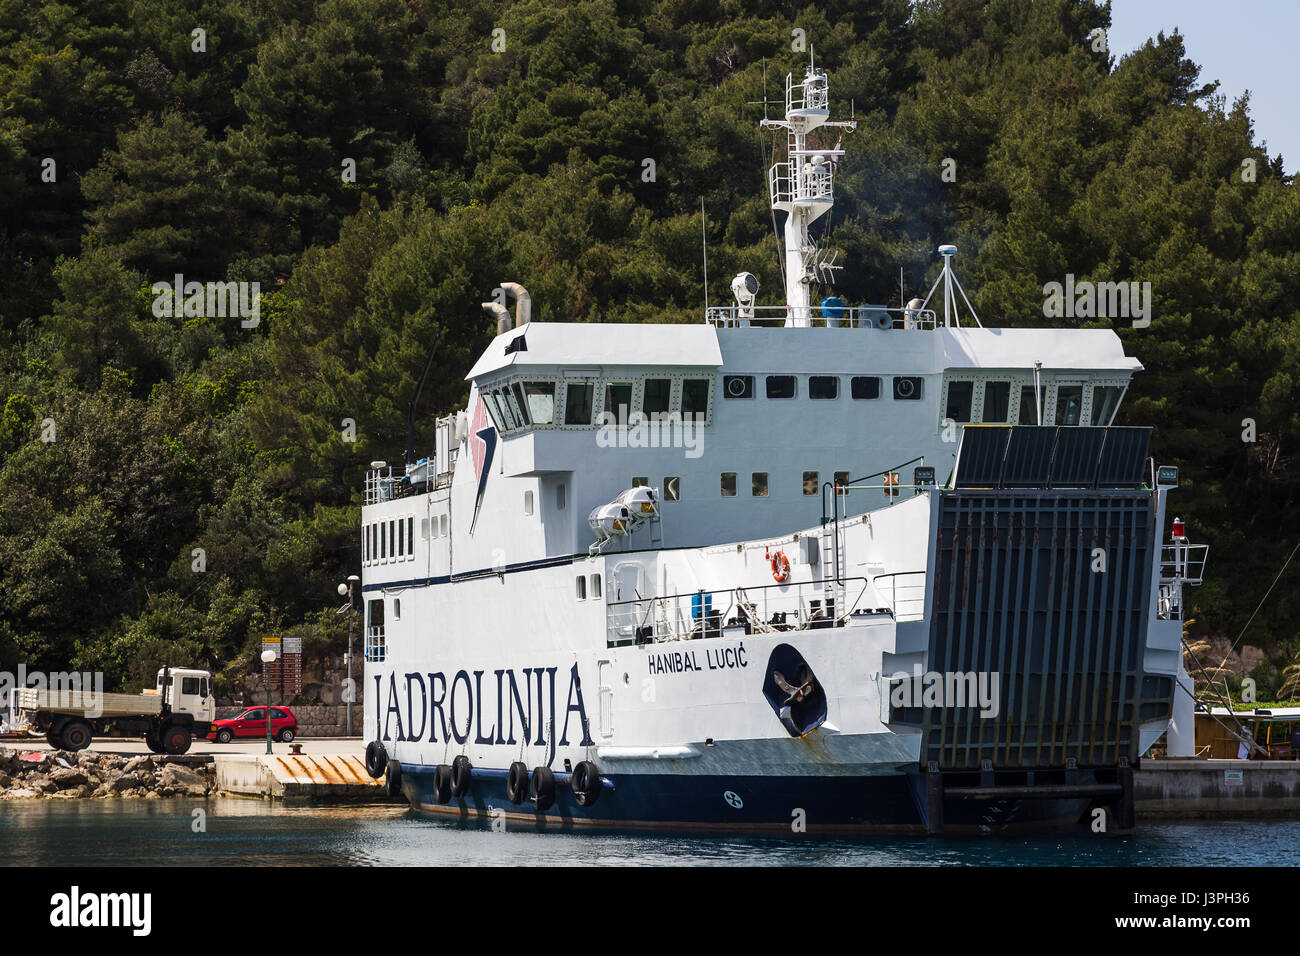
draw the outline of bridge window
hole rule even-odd
[[[1009,407],[1011,383],[1006,381],[991,381],[985,383],[982,416],[983,423],[1007,423],[1009,416]]]
[[[754,398],[754,375],[725,375],[723,381],[724,396],[729,399],[744,398]]]
[[[802,486],[804,495],[809,496],[816,495],[819,489],[818,472],[814,471],[804,471]]]
[[[568,383],[566,391],[565,416],[565,425],[587,426],[592,425],[594,384],[589,383]]]
[[[752,492],[752,496],[759,497],[764,497],[768,495],[768,473],[752,473],[752,481],[751,486]]]
[[[1123,386],[1099,385],[1093,387],[1091,422],[1094,426],[1105,426],[1110,425],[1117,411],[1124,390]]]
[[[809,377],[809,399],[831,400],[838,398],[838,390],[839,378],[835,376],[822,376],[814,375]]]
[[[736,496],[737,483],[736,479],[737,477],[736,473],[721,473],[721,495],[724,497],[732,497]]]
[[[766,379],[766,397],[770,399],[787,399],[794,398],[796,393],[796,378],[792,375],[768,375]]]
[[[626,425],[630,416],[632,401],[632,385],[628,383],[621,383],[611,382],[606,385],[604,396],[603,421],[606,424]]]
[[[974,391],[974,383],[970,381],[950,381],[947,386],[947,399],[945,405],[945,417],[956,423],[969,423],[971,419]]]
[[[682,387],[682,412],[684,416],[693,415],[705,418],[709,415],[709,404],[712,379],[684,379]]]
[[[527,409],[534,425],[550,425],[554,423],[555,417],[555,382],[525,382],[523,388],[527,403]]]
[[[505,420],[497,403],[497,398],[494,392],[482,392],[480,397],[484,400],[484,404],[493,423],[498,432],[504,431],[506,427]]]
[[[1021,425],[1032,425],[1041,424],[1038,420],[1037,400],[1035,387],[1031,385],[1021,386],[1019,409],[1017,423]]]
[[[528,427],[531,423],[528,408],[521,385],[518,383],[514,383],[505,390],[511,401],[511,406],[521,427]]]
[[[1057,385],[1056,411],[1055,424],[1059,426],[1075,426],[1081,424],[1081,419],[1083,392],[1083,385]]]
[[[670,410],[672,390],[672,381],[668,379],[645,379],[643,387],[642,411],[646,415],[665,414]]]
[[[515,408],[504,392],[498,390],[491,393],[501,414],[502,420],[506,430],[512,430],[520,426]]]
[[[875,376],[856,376],[851,378],[851,397],[856,400],[870,400],[879,399],[881,382],[880,378]]]

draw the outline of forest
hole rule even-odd
[[[1144,329],[1106,319],[1054,317],[1056,326],[1111,326],[1142,363],[1117,424],[1152,425],[1154,457],[1183,470],[1174,508],[1211,552],[1205,584],[1193,592],[1192,636],[1260,646],[1260,699],[1292,694],[1300,663],[1296,496],[1300,486],[1300,197],[1253,127],[1247,97],[1228,104],[1173,27],[1122,57],[1104,43],[1111,7],[1088,0],[837,0],[814,4],[759,0],[89,0],[0,0],[0,667],[104,672],[107,687],[140,686],[163,662],[212,667],[227,681],[250,668],[262,635],[299,636],[319,651],[343,647],[336,584],[358,569],[362,476],[369,460],[401,458],[407,403],[435,335],[440,349],[416,419],[418,448],[432,449],[434,419],[466,401],[465,372],[495,331],[478,306],[503,279],[524,283],[542,322],[701,322],[701,202],[714,278],[752,270],[768,296],[781,285],[765,177],[776,143],[757,123],[812,52],[832,76],[832,113],[857,117],[836,180],[836,206],[823,240],[846,265],[835,291],[850,302],[888,302],[925,293],[938,272],[937,244],[955,242],[962,281],[986,326],[1042,326],[1044,284],[1076,279],[1151,283],[1153,321]],[[154,283],[184,281],[259,283],[257,322],[155,309]]]

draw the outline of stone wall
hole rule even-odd
[[[301,705],[289,704],[298,724],[297,736],[305,738],[343,737],[346,733],[346,708],[342,705]],[[363,704],[352,704],[353,736],[362,735]],[[218,706],[215,713],[218,719],[234,717],[243,711],[245,707]],[[257,706],[259,702],[251,701],[245,706]],[[273,696],[273,706],[279,705]]]

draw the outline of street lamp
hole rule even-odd
[[[355,612],[354,586],[359,580],[358,575],[349,575],[346,584],[340,583],[337,590],[340,596],[346,596],[348,600],[346,607],[348,614],[348,634],[347,651],[345,656],[347,668],[347,687],[348,693],[344,695],[344,699],[346,727],[346,736],[351,737],[353,732],[352,723],[352,705],[355,699],[355,692],[352,677],[352,647]]]
[[[269,664],[276,660],[276,652],[268,649],[261,652],[261,659],[264,664],[264,673],[266,677],[266,709],[265,713],[266,727],[266,751],[268,755],[272,754],[271,715],[271,690],[269,676]]]

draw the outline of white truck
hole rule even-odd
[[[82,689],[21,687],[11,690],[11,722],[23,722],[43,732],[52,747],[75,751],[86,748],[94,735],[103,735],[113,731],[126,735],[143,737],[150,750],[156,753],[182,754],[188,751],[194,737],[205,737],[215,716],[215,701],[211,691],[211,674],[205,670],[164,667],[157,672],[157,688],[137,694],[99,693]]]

